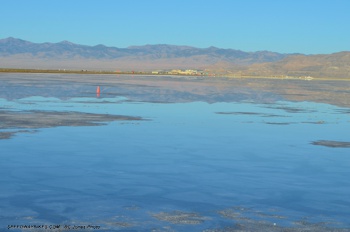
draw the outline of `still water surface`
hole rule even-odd
[[[255,226],[299,228],[309,225],[337,228],[350,228],[350,149],[346,147],[332,147],[311,144],[316,141],[350,141],[350,118],[347,108],[322,103],[279,101],[271,103],[261,103],[250,101],[209,103],[200,101],[181,103],[160,103],[129,101],[127,97],[119,96],[81,97],[62,99],[51,97],[32,96],[18,99],[0,99],[1,108],[10,111],[75,111],[87,113],[138,116],[144,119],[140,121],[116,121],[97,126],[43,128],[16,134],[13,138],[0,140],[1,157],[0,168],[0,229],[7,229],[8,225],[97,225],[102,227],[98,231],[188,231],[222,231],[226,228],[249,228],[248,223]],[[29,231],[19,229],[9,231]]]

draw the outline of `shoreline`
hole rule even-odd
[[[45,74],[69,74],[102,75],[113,75],[148,76],[155,77],[164,76],[169,77],[206,78],[217,78],[240,79],[264,79],[287,80],[294,80],[317,81],[350,81],[350,77],[348,78],[342,78],[322,77],[288,76],[282,75],[262,76],[258,75],[254,76],[250,75],[245,75],[223,74],[214,74],[216,73],[208,74],[173,74],[167,73],[155,74],[151,72],[133,71],[110,71],[84,70],[73,70],[51,69],[26,69],[4,68],[0,68],[0,73],[12,73]]]
[[[0,81],[2,84],[2,91],[0,94],[0,98],[9,99],[17,99],[35,95],[62,98],[82,96],[92,96],[96,97],[96,86],[101,86],[102,90],[101,97],[112,96],[128,96],[129,99],[134,101],[161,102],[181,102],[200,101],[212,103],[221,101],[223,97],[228,101],[241,101],[242,99],[264,103],[283,99],[291,101],[309,101],[330,104],[348,108],[350,107],[349,95],[349,80],[340,80],[314,79],[311,81],[306,81],[302,79],[284,79],[251,77],[245,78],[189,76],[162,75],[128,75],[110,74],[106,75],[94,74],[83,75],[79,74],[41,73],[0,73]]]

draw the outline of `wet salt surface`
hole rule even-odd
[[[124,115],[149,119],[138,121],[113,121],[105,125],[72,127],[64,126],[31,130],[16,133],[11,139],[0,139],[1,158],[0,169],[0,229],[7,229],[8,225],[97,225],[102,227],[98,231],[281,231],[331,231],[349,231],[350,185],[349,148],[314,145],[315,141],[349,142],[350,119],[346,108],[319,103],[278,101],[272,104],[264,104],[253,102],[219,102],[215,103],[195,102],[166,104],[129,101],[127,97],[99,98],[88,97],[64,99],[35,96],[10,100],[0,99],[2,108],[11,113],[20,113],[36,110],[50,117],[51,111],[114,115]],[[0,129],[7,133],[24,130],[20,128]],[[8,231],[34,231],[25,229],[12,229]]]

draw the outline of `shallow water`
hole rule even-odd
[[[66,98],[36,96],[13,99],[0,98],[1,110],[12,111],[64,111],[142,117],[141,121],[115,121],[99,126],[37,128],[24,132],[19,132],[9,139],[0,139],[1,158],[0,169],[0,229],[7,230],[9,225],[60,225],[61,229],[65,226],[87,226],[80,231],[92,230],[88,225],[100,226],[96,231],[226,231],[237,229],[252,231],[257,228],[267,231],[280,231],[283,227],[300,231],[312,228],[322,231],[332,228],[342,231],[349,231],[350,197],[350,149],[345,146],[332,147],[324,146],[316,141],[350,142],[350,117],[348,108],[313,102],[293,102],[282,100],[266,103],[253,101],[221,102],[209,103],[205,102],[161,103],[132,101],[126,96],[86,96]],[[33,231],[26,229],[10,228],[10,231]],[[19,128],[7,128],[0,131],[13,131]]]

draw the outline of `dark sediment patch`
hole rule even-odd
[[[271,107],[266,107],[269,108],[274,109],[283,110],[288,113],[314,113],[318,111],[311,109],[306,109],[294,107],[280,106],[269,106]]]
[[[337,109],[336,112],[340,114],[350,114],[350,109]]]
[[[323,140],[319,140],[317,141],[310,142],[312,143],[310,144],[323,146],[329,147],[336,148],[350,148],[350,142],[339,141]]]
[[[232,207],[234,208],[225,209],[217,212],[223,217],[231,220],[235,223],[233,226],[229,226],[224,228],[218,228],[209,230],[205,230],[206,232],[237,231],[275,231],[295,231],[290,228],[281,227],[278,223],[280,218],[276,216],[272,216],[275,220],[276,218],[276,222],[272,222],[259,219],[255,219],[251,217],[259,215],[254,215],[254,211],[245,208],[239,207]],[[289,230],[282,230],[287,229]]]
[[[169,222],[173,224],[187,224],[194,225],[203,223],[205,220],[205,218],[197,213],[193,213],[177,211],[174,211],[170,212],[163,212],[155,214],[152,214],[152,216],[159,220]]]
[[[286,122],[265,122],[265,124],[278,125],[289,125],[292,123]]]
[[[137,121],[144,120],[143,118],[139,117],[120,115],[98,114],[87,113],[77,112],[66,112],[44,111],[0,111],[0,129],[31,129],[46,128],[62,126],[92,126],[103,125],[107,122],[116,121]],[[20,130],[8,132],[0,131],[0,139],[8,139],[16,133],[21,132],[29,132],[24,130]]]
[[[286,216],[271,214],[272,213],[257,212],[255,214],[260,217],[265,218],[271,218],[280,219],[284,219],[288,218]]]
[[[12,137],[16,132],[0,132],[0,139],[8,139]]]
[[[261,115],[261,113],[251,112],[216,112],[216,114],[222,114],[227,115],[225,114],[230,115]]]
[[[301,123],[308,124],[324,124],[327,122],[320,120],[322,121],[313,121],[307,122],[303,122]]]
[[[269,114],[262,114],[263,117],[290,117],[288,116],[283,115]]]
[[[232,220],[233,224],[229,226],[215,228],[204,230],[206,232],[213,232],[236,231],[240,231],[251,232],[255,231],[268,232],[279,232],[283,231],[288,232],[305,232],[310,231],[327,232],[331,231],[336,232],[350,232],[349,228],[330,227],[331,222],[310,222],[306,220],[295,221],[288,225],[289,226],[284,225],[286,217],[282,215],[267,213],[262,212],[253,210],[248,208],[238,207],[233,207],[219,211],[218,210],[218,214],[227,219]]]
[[[14,131],[10,131],[2,132],[0,130],[0,139],[9,139],[17,133],[32,133],[36,131],[37,130],[18,130]]]
[[[216,114],[229,115],[254,115],[264,117],[287,117],[282,115],[269,114],[254,112],[216,112]]]

